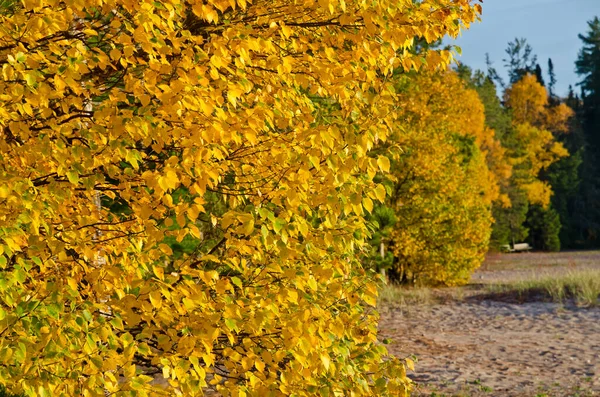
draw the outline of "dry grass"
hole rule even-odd
[[[531,301],[550,301],[560,303],[564,303],[571,300],[580,306],[590,307],[600,305],[600,270],[594,269],[581,269],[577,270],[570,270],[564,273],[550,273],[543,275],[533,273],[516,281],[498,281],[493,283],[449,288],[406,287],[394,285],[384,285],[380,290],[378,301],[379,305],[390,305],[410,307],[416,305],[433,305],[453,301],[462,301],[466,299],[485,300],[497,300],[522,302]]]
[[[381,287],[379,292],[378,303],[379,306],[386,305],[390,305],[410,307],[416,305],[432,305],[450,302],[462,301],[467,297],[473,294],[473,290],[470,286],[458,287],[435,288],[425,287],[411,287],[389,284]]]
[[[501,284],[491,284],[485,287],[489,293],[496,293],[514,295],[521,299],[529,299],[533,297],[548,298],[553,301],[558,303],[562,303],[569,299],[573,299],[579,306],[596,306],[600,304],[599,300],[600,294],[600,271],[596,270],[585,270],[581,271],[571,271],[564,275],[544,276],[538,278],[522,280]]]
[[[430,288],[422,287],[401,287],[396,285],[386,284],[380,290],[378,300],[378,305],[387,304],[406,306],[418,305],[422,304],[429,305],[438,303],[438,300]]]

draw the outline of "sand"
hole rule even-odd
[[[416,370],[409,375],[418,384],[416,396],[529,396],[533,397],[600,396],[600,308],[582,308],[569,303],[564,305],[546,302],[528,302],[521,304],[474,297],[461,300],[435,304],[422,304],[409,307],[388,306],[381,308],[380,338],[391,338],[390,351],[398,357],[417,356]],[[577,267],[600,267],[600,252],[595,255],[581,255],[578,262],[569,259],[578,256],[522,254],[518,256],[495,256],[496,263],[488,263],[473,279],[473,283],[497,281],[504,279],[517,279],[523,274],[531,274],[526,262],[534,264],[549,258],[558,262],[566,258],[570,260],[551,265],[556,273]],[[510,267],[510,261],[523,262],[521,267]]]

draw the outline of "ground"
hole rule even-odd
[[[389,302],[381,304],[380,334],[382,338],[390,338],[390,352],[399,357],[415,356],[417,360],[416,369],[410,374],[418,385],[416,396],[529,396],[533,397],[600,396],[600,309],[597,305],[584,307],[569,299],[561,303],[550,302],[547,296],[513,296],[505,292],[500,293],[491,287],[504,283],[550,276],[557,277],[581,271],[600,273],[600,252],[566,252],[554,254],[529,253],[490,255],[479,271],[474,274],[470,285],[448,290],[434,290],[416,299],[412,304],[396,304]]]

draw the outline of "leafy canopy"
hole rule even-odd
[[[398,217],[391,234],[391,249],[395,257],[394,269],[400,282],[453,285],[467,283],[472,272],[481,264],[487,248],[492,224],[491,203],[500,199],[499,182],[510,170],[503,166],[504,151],[491,129],[486,127],[483,105],[476,91],[468,88],[455,72],[449,71],[442,74],[425,74],[417,76],[405,76],[398,81],[399,102],[403,104],[393,131],[392,140],[402,148],[401,153],[393,163],[389,186],[392,193],[389,203]]]
[[[9,389],[29,395],[97,396],[109,392],[118,395],[200,395],[209,387],[227,395],[403,395],[410,387],[402,361],[386,357],[385,348],[376,343],[375,284],[354,259],[368,234],[363,217],[387,192],[371,179],[389,166],[366,155],[376,143],[387,140],[397,110],[389,77],[394,69],[434,70],[450,62],[450,52],[430,50],[418,55],[409,50],[417,38],[432,42],[446,35],[455,36],[482,11],[468,0],[289,1],[177,0],[24,0],[19,3],[3,2],[0,14],[0,379]]]

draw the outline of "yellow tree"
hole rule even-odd
[[[387,78],[394,68],[433,70],[450,62],[448,51],[431,51],[420,57],[409,51],[416,37],[432,42],[448,34],[454,36],[477,17],[480,8],[466,0],[387,1],[328,1],[140,0],[26,0],[0,3],[0,383],[15,391],[38,395],[201,395],[208,387],[227,395],[401,395],[411,388],[401,361],[386,357],[386,349],[376,343],[375,284],[354,259],[367,234],[363,214],[385,197],[385,189],[371,180],[378,169],[387,170],[387,164],[367,157],[375,142],[386,140],[396,117],[393,90]]]
[[[510,176],[510,167],[506,166],[503,149],[495,138],[493,130],[485,127],[483,106],[476,92],[466,88],[455,72],[448,72],[441,74],[403,77],[400,84],[398,123],[391,140],[398,143],[402,152],[394,163],[391,205],[395,210],[397,218],[391,244],[395,257],[395,268],[400,279],[405,282],[454,285],[467,282],[473,270],[480,265],[486,252],[491,229],[491,203],[501,198],[497,184]]]
[[[547,90],[537,81],[535,75],[527,74],[520,80],[507,89],[505,93],[505,103],[512,111],[515,130],[522,152],[516,155],[515,165],[522,164],[519,168],[523,170],[519,175],[517,182],[527,193],[528,199],[531,204],[538,204],[545,207],[549,204],[552,193],[551,186],[546,182],[539,179],[540,173],[561,158],[570,155],[561,143],[556,141],[553,133],[563,133],[568,130],[567,122],[574,112],[566,105],[549,106]]]

